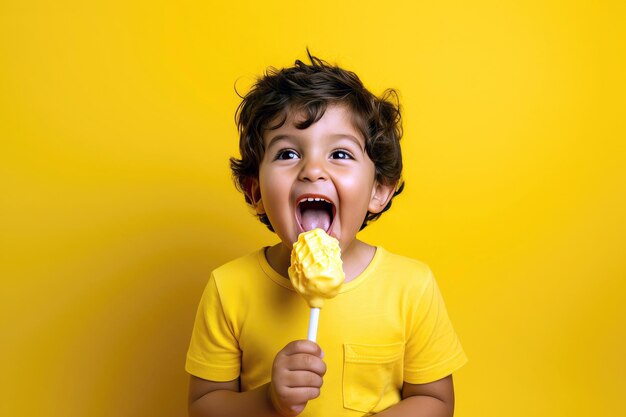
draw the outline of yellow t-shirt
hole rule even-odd
[[[449,375],[466,363],[467,359],[449,320],[441,295],[429,268],[418,261],[390,253],[379,246],[371,263],[361,275],[342,286],[339,294],[326,302],[321,310],[317,340],[323,351],[327,369],[320,397],[309,402],[301,416],[361,416],[369,412],[379,412],[398,402],[403,381],[415,384],[432,382]],[[213,271],[200,302],[185,368],[190,374],[212,381],[229,381],[240,377],[242,391],[251,390],[270,381],[272,364],[276,354],[291,341],[306,338],[309,315],[308,305],[294,290],[289,280],[272,270],[262,250],[230,262]]]

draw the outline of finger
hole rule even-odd
[[[290,372],[286,374],[281,382],[287,388],[294,388],[307,387],[320,388],[323,384],[323,378],[319,375],[315,373],[307,371],[296,371],[294,372]]]
[[[308,354],[294,354],[285,359],[284,365],[287,370],[292,371],[308,371],[313,372],[321,376],[325,375],[326,369],[326,365],[319,357]]]
[[[289,394],[289,391],[285,389],[277,390],[272,385],[270,388],[270,398],[273,405],[276,410],[282,415],[297,415],[304,410],[307,402],[294,403],[293,400]]]
[[[297,387],[291,389],[292,393],[291,394],[292,398],[296,404],[305,403],[311,400],[319,397],[321,392],[319,388],[311,387]]]
[[[304,353],[313,355],[319,357],[323,357],[323,353],[321,347],[317,343],[307,340],[297,340],[291,342],[285,346],[282,351],[287,356],[300,353]]]
[[[293,388],[289,388],[284,390],[276,390],[275,397],[279,404],[289,406],[305,404],[310,400],[314,399],[319,397],[321,392],[320,388],[312,387],[297,387]]]

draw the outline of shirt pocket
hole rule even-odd
[[[366,412],[379,412],[400,401],[400,394],[402,383],[402,378],[404,347],[403,342],[385,345],[344,344],[344,368],[342,389],[343,393],[343,404],[345,408]]]

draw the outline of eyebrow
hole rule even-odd
[[[268,143],[266,147],[266,148],[270,148],[275,142],[285,139],[288,139],[292,137],[291,135],[281,134],[280,134],[271,138]]]
[[[364,138],[363,143],[362,145],[361,141],[358,138],[353,135],[340,133],[341,134],[335,134],[331,135],[332,138],[336,138],[339,139],[344,138],[348,139],[356,144],[359,148],[360,149],[364,151],[366,142]]]

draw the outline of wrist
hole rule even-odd
[[[283,417],[292,417],[296,416],[301,413],[304,407],[298,410],[294,410],[293,408],[301,408],[299,407],[292,407],[284,406],[281,402],[276,391],[272,382],[269,382],[267,390],[267,398],[269,405],[273,410],[276,415]]]

